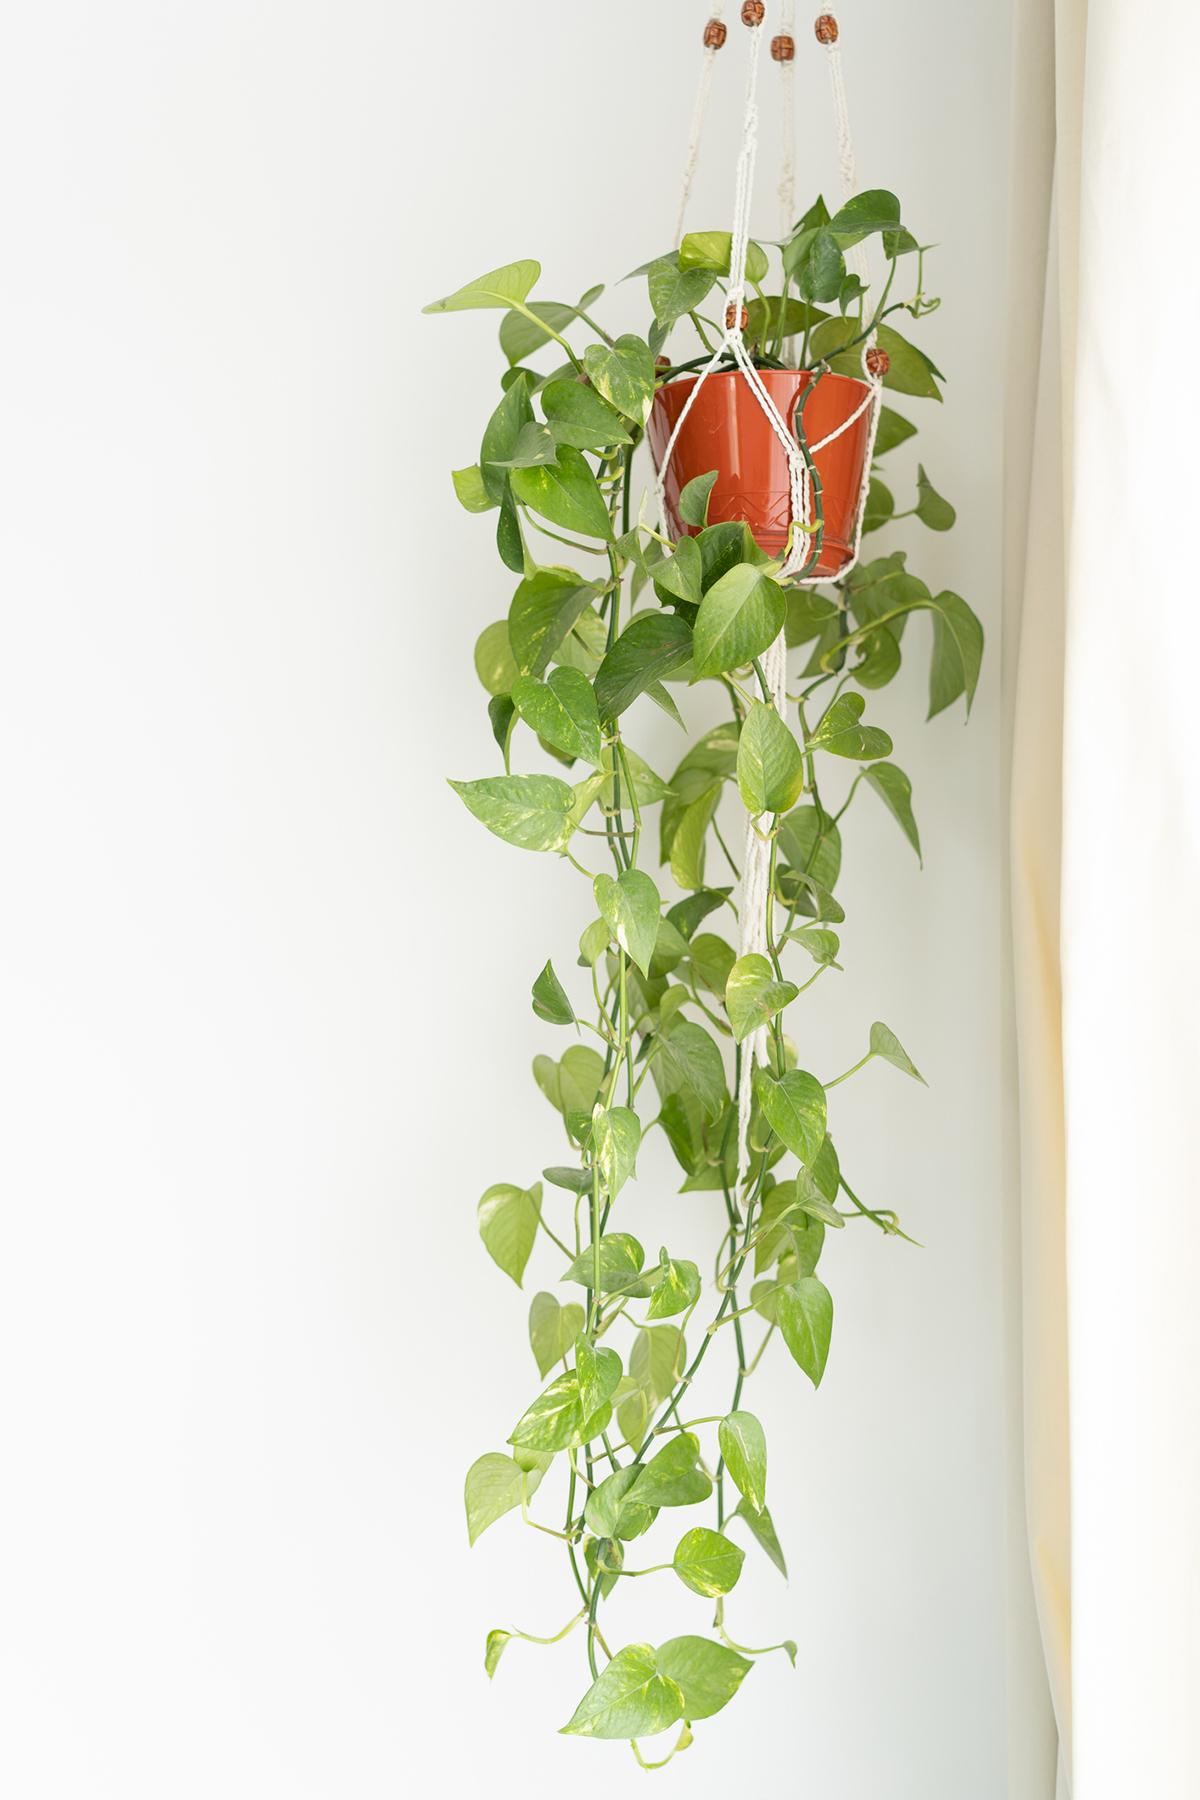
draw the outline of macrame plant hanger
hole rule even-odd
[[[657,474],[656,492],[662,530],[667,531],[665,478],[682,426],[704,382],[728,356],[749,386],[784,451],[788,468],[792,530],[778,577],[809,587],[826,578],[806,574],[812,562],[813,457],[868,413],[869,430],[848,561],[839,569],[839,579],[857,563],[886,363],[871,332],[862,349],[862,369],[867,391],[862,401],[837,428],[808,447],[790,429],[757,372],[745,345],[745,269],[758,139],[758,78],[766,10],[762,0],[744,0],[739,13],[748,30],[749,48],[741,144],[736,167],[729,284],[723,334],[708,362],[701,368],[667,442]],[[747,815],[740,920],[740,955],[766,954],[770,849],[753,816]],[[780,9],[782,29],[771,41],[771,55],[781,71],[783,140],[779,189],[782,234],[791,231],[794,213],[794,0],[785,0]],[[839,46],[839,23],[832,13],[821,13],[814,22],[814,35],[826,54],[832,88],[842,202],[850,200],[855,188],[855,161]],[[688,142],[676,227],[676,245],[682,241],[684,220],[696,169],[717,54],[728,39],[720,5],[712,8],[703,34],[704,56]],[[755,1064],[767,1064],[767,1032],[764,1024],[743,1045],[738,1068],[738,1183],[748,1174],[748,1138]],[[760,659],[771,703],[781,718],[786,717],[786,643],[783,631]],[[846,262],[865,287],[868,271],[864,244],[850,246]]]

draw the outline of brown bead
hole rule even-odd
[[[725,326],[727,330],[734,328],[735,307],[732,302],[727,305],[725,312]],[[748,309],[743,305],[740,311],[740,318],[738,322],[739,329],[744,331],[748,324]]]
[[[761,25],[765,15],[765,6],[762,0],[744,0],[741,10],[741,18],[743,23],[748,26],[753,27]]]
[[[772,58],[778,63],[784,63],[791,62],[795,55],[795,42],[793,37],[787,34],[779,34],[772,39],[770,47]]]
[[[821,13],[815,21],[814,28],[817,41],[823,45],[830,45],[837,42],[839,35],[839,29],[836,17],[829,13]]]
[[[727,28],[723,21],[717,18],[712,18],[707,23],[704,30],[703,43],[706,48],[719,49],[724,45],[727,35]]]
[[[877,347],[871,347],[865,352],[865,366],[869,374],[880,379],[888,373],[890,366],[890,358],[886,351]]]
[[[668,369],[672,366],[670,358],[664,354],[660,354],[655,359],[655,367],[657,371],[664,371]]]

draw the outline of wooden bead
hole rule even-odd
[[[672,366],[670,358],[664,354],[660,354],[655,359],[655,370],[661,372],[667,370]]]
[[[727,27],[719,18],[712,18],[707,23],[704,30],[703,43],[706,48],[719,49],[724,45],[727,35]]]
[[[865,367],[872,376],[882,379],[888,373],[890,366],[890,358],[886,351],[877,347],[872,347],[867,350],[865,357]]]
[[[770,48],[772,57],[777,63],[784,63],[791,62],[795,55],[795,42],[793,37],[787,34],[779,34],[772,39]]]
[[[829,45],[837,42],[839,35],[838,23],[834,15],[827,13],[823,13],[816,18],[814,29],[817,41],[823,45]]]
[[[735,311],[734,303],[730,302],[725,309],[725,326],[727,330],[732,329],[734,325]],[[739,329],[744,331],[748,324],[748,309],[742,305],[738,322]]]
[[[762,24],[765,14],[765,6],[762,0],[744,0],[741,10],[741,18],[743,23],[751,28]]]

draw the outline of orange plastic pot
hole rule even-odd
[[[733,370],[708,375],[689,411],[673,450],[663,485],[668,517],[674,537],[697,533],[678,516],[679,494],[688,481],[716,469],[717,477],[709,499],[708,523],[744,520],[759,546],[772,557],[784,551],[791,519],[789,472],[784,448],[744,376]],[[870,408],[865,408],[856,420],[812,457],[821,482],[824,531],[820,556],[813,574],[829,580],[850,561],[870,431]],[[870,390],[864,381],[828,372],[819,379],[802,412],[807,444],[815,445],[835,431],[859,408]],[[668,383],[656,394],[646,433],[657,468],[661,470],[667,443],[698,378],[690,377]],[[762,370],[760,376],[785,423],[793,430],[796,410],[812,378],[810,370]]]

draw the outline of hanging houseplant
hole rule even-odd
[[[583,1638],[582,1688],[566,1733],[631,1740],[638,1760],[655,1767],[692,1741],[692,1726],[724,1708],[761,1655],[729,1632],[746,1551],[786,1569],[768,1498],[767,1435],[744,1390],[775,1337],[816,1388],[829,1352],[834,1305],[823,1275],[827,1238],[855,1221],[904,1238],[887,1197],[858,1194],[849,1146],[835,1142],[836,1087],[878,1059],[920,1079],[895,1033],[875,1022],[853,1067],[830,1073],[808,1029],[802,1059],[784,1024],[790,1006],[840,967],[842,824],[852,804],[873,793],[920,855],[910,787],[887,733],[864,717],[868,697],[897,674],[913,614],[932,619],[930,717],[976,690],[983,632],[964,599],[928,588],[898,551],[863,560],[859,540],[900,514],[876,466],[916,432],[890,397],[940,398],[938,370],[892,321],[927,314],[922,253],[890,191],[855,192],[846,157],[842,205],[815,203],[770,247],[747,236],[762,5],[746,4],[751,74],[733,231],[690,233],[644,268],[652,317],[645,336],[611,336],[594,317],[600,288],[575,305],[532,299],[540,265],[518,261],[473,281],[426,311],[498,308],[506,368],[476,463],[455,473],[456,493],[469,512],[495,511],[498,556],[518,580],[505,616],[482,630],[475,658],[504,772],[451,784],[473,815],[511,845],[564,857],[579,871],[586,900],[576,973],[564,979],[549,960],[531,984],[534,1013],[572,1040],[560,1056],[538,1055],[532,1073],[559,1120],[561,1149],[484,1193],[477,1214],[486,1251],[519,1286],[537,1245],[547,1273],[528,1310],[529,1344],[544,1386],[497,1413],[502,1448],[480,1455],[466,1477],[470,1541],[508,1513],[550,1535],[573,1601],[561,1630],[493,1629],[484,1658],[490,1676],[509,1642]],[[639,1146],[657,1128],[680,1167],[693,1237],[649,1254],[630,1227]],[[665,780],[635,749],[634,703],[645,696],[687,731],[680,704],[694,683],[716,684],[728,717],[693,741]],[[623,1636],[624,1596],[644,1579],[683,1583],[705,1610],[699,1631],[651,1643]],[[955,513],[917,466],[912,514],[935,531],[951,527]],[[652,453],[656,514],[634,506],[643,439]],[[744,809],[740,853],[728,835],[735,788]],[[645,1757],[639,1741],[672,1730],[665,1752]],[[836,26],[823,14],[816,35],[836,58]],[[786,78],[792,61],[786,34],[771,46]],[[707,65],[725,38],[709,24]],[[869,283],[868,246],[883,270]]]

